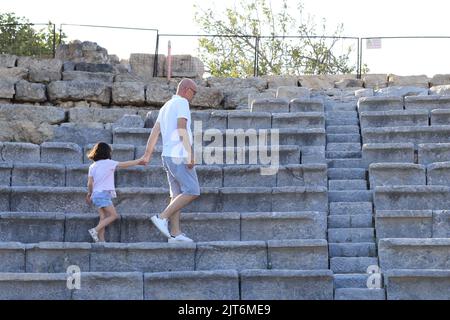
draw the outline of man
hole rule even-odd
[[[190,242],[194,241],[181,232],[180,225],[180,218],[181,210],[200,195],[200,189],[196,172],[194,166],[194,154],[192,146],[193,140],[191,129],[191,117],[189,105],[196,93],[197,89],[195,82],[190,79],[182,79],[178,86],[176,94],[161,108],[155,124],[151,132],[143,158],[146,164],[150,161],[152,154],[160,133],[161,133],[163,142],[162,163],[167,174],[170,190],[171,202],[163,212],[158,215],[153,216],[151,220],[156,227],[168,238],[168,242]],[[170,233],[168,227],[168,220],[170,220]]]

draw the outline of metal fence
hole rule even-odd
[[[299,41],[330,41],[333,54],[340,56],[338,41],[341,45],[341,54],[344,47],[351,47],[352,51],[348,57],[348,64],[360,79],[367,65],[371,70],[373,65],[379,73],[393,72],[389,68],[399,67],[400,61],[393,59],[394,53],[403,52],[402,61],[417,74],[422,69],[413,67],[421,66],[429,69],[432,63],[445,61],[450,52],[450,36],[414,36],[368,37],[306,36],[270,36],[236,35],[186,34],[161,34],[158,29],[92,25],[68,24],[60,24],[58,32],[56,25],[51,23],[28,23],[26,24],[0,24],[0,53],[34,56],[45,58],[55,57],[57,45],[66,40],[84,39],[95,42],[107,48],[112,47],[119,48],[120,52],[113,52],[123,55],[131,53],[143,53],[166,54],[165,49],[161,44],[166,40],[172,40],[172,54],[181,54],[192,53],[195,49],[200,54],[200,47],[197,42],[201,39],[208,39],[221,41],[225,47],[229,39],[238,38],[245,40],[240,50],[245,50],[244,61],[240,61],[245,67],[247,72],[257,76],[265,73],[262,48],[276,41],[283,43]],[[292,64],[290,54],[284,54],[285,66],[280,67],[283,74],[294,73],[302,73],[301,68],[289,70],[287,66]],[[445,64],[440,63],[437,73],[450,72],[450,70],[443,70]],[[158,64],[158,59],[154,59],[154,77],[157,76]],[[377,64],[383,63],[385,70]],[[421,44],[416,40],[422,40]]]

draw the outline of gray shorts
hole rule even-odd
[[[181,158],[177,158],[162,156],[162,163],[165,170],[167,174],[168,181],[170,189],[170,194],[171,198],[173,198],[180,194],[189,195],[200,195],[200,188],[195,168],[191,169],[187,168],[185,160]]]

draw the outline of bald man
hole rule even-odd
[[[194,154],[192,146],[193,140],[191,129],[191,117],[189,105],[196,93],[197,89],[195,82],[190,79],[182,79],[178,86],[176,94],[160,109],[158,117],[149,137],[145,153],[143,157],[146,164],[150,161],[152,154],[160,133],[161,133],[163,145],[162,160],[163,166],[167,174],[170,190],[171,201],[167,208],[161,213],[152,217],[151,220],[156,227],[168,238],[168,242],[190,242],[194,241],[181,232],[180,225],[180,220],[181,210],[200,195],[200,189],[197,176],[194,165]],[[170,232],[168,222],[170,219]]]

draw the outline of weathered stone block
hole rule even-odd
[[[373,189],[378,186],[410,185],[426,185],[427,183],[425,170],[425,166],[416,164],[402,163],[374,163],[369,166],[370,187]]]
[[[328,242],[324,239],[322,240],[268,240],[268,260],[269,266],[273,269],[304,270],[309,270],[328,269]]]
[[[405,98],[405,110],[426,110],[430,112],[435,109],[450,109],[450,97],[440,96],[410,96]]]
[[[450,294],[448,289],[450,286],[450,272],[441,270],[411,270],[388,270],[385,274],[388,300],[450,300]]]
[[[2,153],[1,158],[2,156],[3,161],[10,162],[33,163],[40,163],[40,149],[39,145],[28,143],[4,142],[3,144]]]
[[[60,242],[64,241],[64,223],[65,219],[64,214],[52,213],[12,213],[6,212],[0,214],[0,241],[5,242],[11,242],[16,241],[24,243],[35,243],[43,241],[56,241]]]
[[[41,163],[68,164],[81,164],[83,161],[82,148],[78,145],[74,143],[64,142],[46,142],[41,145]]]
[[[327,188],[321,187],[279,187],[273,188],[272,195],[272,208],[276,208],[277,211],[319,211],[323,212],[328,210],[328,203]]]
[[[376,187],[374,197],[374,202],[376,210],[445,210],[450,204],[450,188],[445,186],[396,186],[394,187]]]
[[[434,126],[437,125],[448,125],[450,122],[450,110],[442,109],[436,109],[431,111],[431,122],[430,124]]]
[[[0,186],[10,186],[11,184],[12,168],[13,168],[12,164],[5,163],[1,163],[0,161]],[[0,146],[0,151],[1,149],[1,144]],[[1,155],[1,150],[0,153]]]
[[[322,100],[320,99],[312,99],[298,98],[290,101],[289,106],[289,112],[293,113],[294,112],[324,112],[324,105]]]
[[[171,76],[181,78],[185,77],[190,78],[202,78],[204,71],[204,67],[203,62],[199,59],[190,55],[172,55],[172,61]],[[168,66],[167,61],[164,70],[164,75],[168,75]]]
[[[24,68],[20,67],[14,67],[8,68],[4,67],[0,67],[0,78],[2,79],[9,80],[12,82],[16,82],[22,80],[27,80],[28,78],[28,70]]]
[[[85,198],[87,190],[86,188],[71,188],[67,187],[63,188],[37,187],[11,187],[11,209],[5,211],[24,212],[74,212],[79,213],[96,212],[95,208],[88,206],[85,202]]]
[[[429,118],[428,111],[424,110],[400,110],[398,111],[365,111],[360,113],[360,122],[362,128],[375,127],[386,127],[409,126],[427,126],[429,122]]]
[[[77,62],[75,66],[75,71],[96,72],[107,73],[111,73],[113,72],[113,68],[111,64],[105,63],[97,63],[81,62]]]
[[[241,211],[256,212],[264,212],[271,211],[272,208],[271,203],[271,197],[272,189],[263,187],[249,187],[245,188],[237,187],[227,187],[220,190],[221,197],[223,209],[220,211],[229,212],[237,212]]]
[[[263,112],[278,113],[282,113],[289,112],[289,104],[288,100],[284,99],[257,99],[252,102],[251,109],[252,112]]]
[[[117,243],[106,243],[102,244],[94,244],[90,261],[91,271],[100,271],[123,272],[133,271],[146,272],[183,271],[194,271],[195,244],[191,243],[179,243],[175,244],[161,243],[135,243],[131,244]]]
[[[399,97],[386,97],[382,96],[380,97],[364,97],[359,99],[357,104],[359,112],[366,111],[388,111],[403,110],[403,98]]]
[[[296,129],[305,128],[325,128],[325,118],[323,113],[317,112],[291,112],[293,113],[279,114],[273,114],[272,119],[272,128],[292,128]]]
[[[77,265],[82,270],[89,271],[89,260],[91,245],[87,243],[70,243],[48,242],[42,242],[38,244],[29,244],[26,248],[26,268],[27,272],[42,273],[61,273],[66,272],[67,268],[72,265]]]
[[[45,82],[47,83],[53,81],[61,80],[61,76],[63,64],[62,60],[56,59],[38,59],[30,57],[18,57],[17,64],[18,68],[19,67],[25,68],[29,70],[29,78],[31,82]]]
[[[271,122],[272,120],[270,112],[255,112],[237,111],[235,112],[230,112],[228,115],[228,129],[246,129],[250,128],[255,129],[269,129],[272,127]]]
[[[241,299],[246,300],[333,300],[333,273],[329,270],[303,271],[273,270],[245,270],[240,273],[241,277]]]
[[[414,163],[414,145],[411,143],[370,143],[362,145],[362,157],[364,165],[367,167],[372,163],[394,162],[403,163]]]
[[[217,271],[190,271],[180,272],[148,273],[144,275],[144,299],[148,300],[238,300],[240,296],[239,293],[239,279],[238,274],[235,270]]]
[[[277,183],[277,176],[275,171],[273,175],[261,175],[261,166],[249,165],[235,165],[231,166],[225,166],[223,169],[223,181],[224,187],[251,187],[255,186],[262,187],[275,187]]]
[[[378,210],[376,213],[376,218],[375,220],[378,239],[389,238],[432,238],[432,230],[433,222],[431,210]]]
[[[278,172],[276,185],[279,187],[290,186],[299,186],[322,187],[327,187],[327,167],[325,164],[307,165],[287,165],[280,168]]]
[[[152,187],[156,188],[163,187],[168,187],[167,175],[164,169],[160,166],[140,166],[124,169],[120,169],[116,171],[116,186],[119,187],[143,187],[141,188]]]
[[[429,88],[429,81],[430,79],[425,75],[400,76],[399,75],[389,74],[388,77],[388,86],[412,86],[424,88]]]
[[[269,212],[253,213],[243,212],[241,215],[241,241],[262,240],[274,240],[297,239],[324,239],[326,235],[327,224],[325,212]]]
[[[89,273],[82,273],[81,288],[80,290],[74,290],[72,297],[73,300],[139,300],[143,299],[143,274],[138,272],[115,273],[95,273],[91,272]]]
[[[13,81],[9,79],[1,79],[0,82],[0,99],[13,99],[15,94],[15,88],[14,81]]]
[[[137,82],[115,82],[112,87],[112,103],[118,105],[133,105],[140,106],[145,104],[145,84]]]
[[[125,213],[140,213],[147,212],[155,213],[162,212],[170,202],[169,193],[167,189],[159,188],[122,188],[117,190],[116,209],[118,212]]]
[[[131,72],[135,75],[141,80],[149,81],[153,78],[154,70],[155,58],[155,54],[145,54],[131,53],[129,61],[131,68]],[[164,74],[164,69],[166,61],[166,57],[163,55],[157,55],[158,62],[157,75],[158,77],[162,77]]]
[[[15,242],[9,242],[5,243],[0,243],[0,272],[25,272],[25,245]]]
[[[112,84],[112,83],[114,79],[114,73],[93,72],[81,71],[66,71],[66,69],[63,70],[65,70],[62,74],[62,80],[65,81],[95,81],[108,83]]]
[[[100,141],[107,143],[112,143],[112,134],[111,130],[105,129],[102,124],[89,125],[89,124],[64,123],[57,127],[56,126],[54,136],[51,140],[51,142],[70,142],[75,143],[81,146],[96,143]]]
[[[430,95],[436,95],[445,96],[450,95],[450,85],[437,85],[439,86],[435,86],[431,87],[429,91]]]
[[[429,82],[431,88],[432,87],[442,85],[449,85],[450,83],[450,75],[448,74],[436,74],[431,78]]]
[[[325,129],[319,128],[315,128],[311,129],[273,129],[270,131],[272,135],[278,131],[279,137],[279,144],[286,145],[297,145],[302,147],[309,146],[325,146],[326,140]]]
[[[120,108],[97,108],[91,107],[87,108],[85,107],[74,107],[76,108],[71,108],[68,112],[70,122],[84,123],[89,122],[114,123],[120,120],[123,116],[131,114],[136,114],[136,110]]]
[[[214,129],[218,129],[220,130],[227,129],[227,124],[228,112],[220,110],[216,111],[209,112],[205,111],[195,111],[191,112],[191,129],[193,132],[196,127],[201,128],[201,130]],[[197,122],[201,121],[201,123]],[[156,122],[156,117],[155,120]]]
[[[207,108],[220,109],[222,103],[224,99],[223,91],[217,88],[213,88],[198,86],[197,88],[197,92],[194,98],[190,104],[192,107]]]
[[[10,202],[10,197],[11,189],[8,187],[1,187],[0,185],[0,212],[6,212],[11,211]]]
[[[418,163],[426,165],[436,162],[445,162],[450,161],[450,143],[428,143],[424,144],[418,144]]]
[[[16,163],[13,168],[12,173],[11,186],[35,186],[58,187],[65,187],[65,169],[64,165],[44,164],[24,164]]]
[[[67,274],[65,273],[56,274],[26,273],[0,273],[0,299],[9,300],[69,300],[71,297],[71,291],[67,289]]]
[[[436,210],[438,211],[433,211],[433,218],[432,237],[435,238],[449,238],[450,236],[450,211],[446,210]]]
[[[50,83],[47,87],[49,98],[49,100],[53,102],[60,101],[81,101],[96,102],[105,105],[109,105],[111,100],[111,88],[107,83],[96,81],[98,82],[92,81],[88,82],[75,80],[73,81],[55,81]]]
[[[20,81],[15,84],[15,97],[14,97],[16,101],[31,102],[44,102],[47,100],[46,91],[46,87],[44,84],[36,83],[32,83],[25,81]]]
[[[0,57],[0,67],[5,68],[14,68],[17,60],[17,56],[8,54],[1,54]]]
[[[403,98],[409,96],[427,96],[428,94],[428,88],[419,87],[415,86],[388,86],[390,87],[380,89],[375,92],[376,96],[396,97],[400,97]]]
[[[120,127],[113,130],[113,140],[114,144],[126,144],[138,146],[146,146],[148,140],[152,129],[144,128],[122,128]],[[159,141],[162,140],[160,136]]]
[[[298,98],[304,98],[309,99],[310,97],[310,90],[306,88],[302,87],[294,86],[281,86],[277,88],[276,98],[279,98],[286,99],[290,100]]]
[[[219,241],[217,242],[203,242],[197,243],[197,249],[195,262],[196,270],[221,270],[232,269],[236,270],[251,269],[267,269],[267,254],[266,243],[261,241],[242,242],[238,241],[233,242],[229,241]]]
[[[370,128],[363,129],[362,132],[363,143],[394,143],[413,142],[417,148],[417,144],[426,143],[433,143],[450,142],[450,126],[416,126],[410,127],[404,126],[402,127]]]

